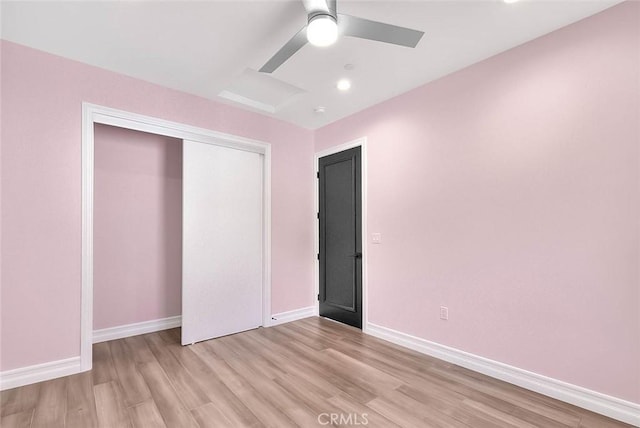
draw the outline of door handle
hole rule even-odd
[[[361,252],[357,252],[354,254],[348,256],[351,257],[360,258],[362,257],[362,253]]]

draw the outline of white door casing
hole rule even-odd
[[[262,283],[262,326],[271,326],[271,147],[268,143],[148,116],[84,102],[82,106],[82,283],[80,337],[80,367],[74,367],[68,374],[90,370],[92,366],[93,320],[93,227],[94,137],[94,124],[98,123],[128,129],[224,147],[230,147],[240,150],[259,154],[263,156],[263,208],[262,238],[263,248]],[[47,377],[38,380],[46,380],[52,377]]]

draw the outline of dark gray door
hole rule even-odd
[[[362,327],[362,244],[361,223],[362,219],[361,192],[361,148],[357,147],[319,159],[319,278],[319,315],[360,328]]]

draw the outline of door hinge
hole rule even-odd
[[[317,259],[320,260],[320,255],[321,254],[317,253]]]
[[[319,213],[318,211],[317,216],[318,220],[320,218]]]
[[[317,295],[317,300],[320,301],[320,294]]]
[[[317,173],[317,177],[318,179],[320,175],[319,174],[319,170]]]

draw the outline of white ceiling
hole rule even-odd
[[[151,1],[69,2],[47,1],[42,2],[2,1],[2,38],[21,44],[196,95],[240,106],[237,102],[217,95],[237,87],[256,71],[290,38],[306,23],[306,15],[301,0],[207,1],[181,1],[166,2]],[[330,48],[317,48],[307,44],[271,76],[293,96],[261,109],[262,102],[242,108],[252,109],[310,129],[314,129],[596,13],[620,2],[620,0],[525,0],[509,5],[500,0],[432,1],[339,1],[338,12],[422,30],[425,35],[415,50],[361,39],[343,38]],[[349,77],[354,85],[348,93],[340,93],[334,85],[341,77]],[[274,94],[256,93],[256,98],[272,99]],[[313,113],[316,106],[326,106],[325,114]],[[250,84],[244,88],[264,87],[266,80],[258,85]],[[354,64],[354,70],[344,70],[344,64]]]

